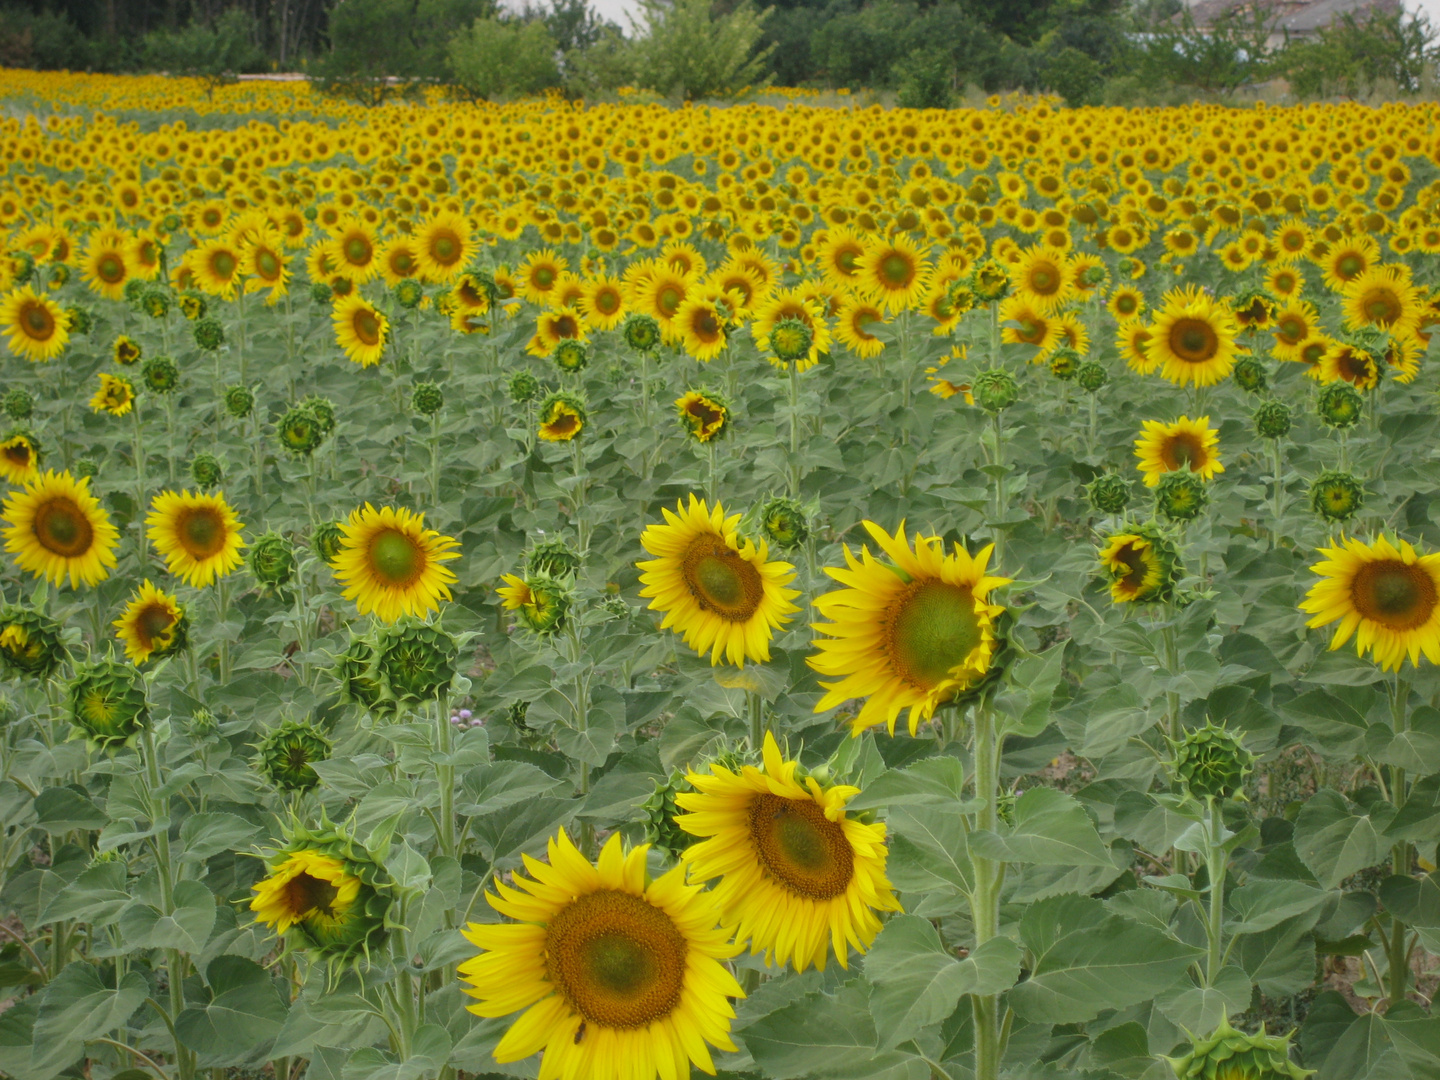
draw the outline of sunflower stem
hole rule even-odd
[[[447,761],[437,766],[437,780],[439,787],[439,814],[440,834],[438,838],[441,854],[451,857],[456,857],[456,840],[454,814],[454,764],[447,762],[452,752],[453,727],[450,721],[447,696],[443,688],[435,701],[436,733],[436,749]]]
[[[717,450],[713,436],[707,443],[708,466],[706,488],[707,498],[713,507],[717,497],[716,490],[716,460]]]
[[[790,496],[799,500],[800,492],[799,425],[798,361],[793,360],[788,363],[788,399],[790,415],[790,459],[789,463],[790,483]]]
[[[432,506],[438,510],[440,506],[440,476],[439,453],[440,421],[438,411],[430,417],[431,427],[429,439],[430,462],[429,473]]]
[[[747,707],[750,729],[750,742],[752,751],[758,752],[762,747],[766,731],[765,714],[763,700],[757,691],[747,691]]]
[[[1283,480],[1283,457],[1280,438],[1271,440],[1273,473],[1272,512],[1272,549],[1279,548],[1281,541],[1281,525],[1284,493]]]
[[[144,510],[147,484],[146,467],[139,403],[138,399],[132,404],[133,428],[133,455],[136,472],[136,493],[135,516],[137,536],[137,563],[141,574],[145,574],[148,555],[145,534]]]
[[[220,686],[228,685],[230,678],[230,654],[229,647],[230,635],[227,630],[222,630],[218,658]],[[229,611],[229,585],[223,578],[216,582],[219,621],[222,625],[227,622]]]
[[[1406,926],[1398,916],[1393,916],[1388,944],[1388,995],[1391,1006],[1407,999],[1409,968]],[[1410,684],[1397,673],[1392,692],[1392,725],[1397,736],[1409,729],[1408,706]],[[1392,874],[1408,878],[1411,874],[1410,847],[1409,842],[1401,841],[1392,848]],[[1403,805],[1407,795],[1405,770],[1398,766],[1389,766],[1390,801],[1395,805]]]
[[[994,832],[998,824],[998,780],[999,748],[993,715],[988,701],[983,701],[974,709],[974,796],[983,802],[975,817],[975,828]],[[971,911],[976,950],[999,934],[999,896],[1005,865],[971,852],[976,881],[971,896]],[[998,1080],[1001,1051],[998,995],[977,995],[971,997],[974,1027],[976,1080]]]
[[[146,781],[146,792],[152,826],[156,827],[153,841],[161,903],[162,914],[169,915],[174,911],[174,880],[169,838],[168,796],[162,794],[162,783],[153,728],[148,722],[142,729],[142,744]],[[184,1006],[183,981],[185,975],[183,954],[175,948],[165,951],[171,1016],[178,1017]],[[189,1080],[194,1074],[194,1061],[185,1047],[176,1039],[174,1050],[179,1077],[183,1080]]]
[[[1210,893],[1207,926],[1208,950],[1206,972],[1206,987],[1214,987],[1223,963],[1223,918],[1227,857],[1223,841],[1224,827],[1220,800],[1210,797],[1208,811],[1208,841],[1206,854]]]
[[[576,481],[573,494],[574,518],[577,536],[577,546],[579,553],[583,556],[588,553],[589,535],[588,519],[585,512],[587,477],[586,478],[584,457],[578,433],[571,441],[573,453],[573,464]]]

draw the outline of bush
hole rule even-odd
[[[264,69],[264,56],[256,45],[257,24],[250,14],[238,8],[230,8],[211,26],[199,21],[179,30],[153,32],[145,37],[141,50],[144,66],[174,74],[194,76],[204,79],[209,89],[232,78],[239,73]]]
[[[37,13],[22,8],[0,7],[0,67],[47,69],[82,69],[90,66],[92,61],[90,44],[66,14],[46,11]]]
[[[954,65],[950,58],[937,50],[915,50],[895,67],[895,78],[898,89],[896,104],[903,108],[926,109],[949,109],[954,101]]]
[[[1389,14],[1374,11],[1363,23],[1351,13],[1319,32],[1315,41],[1291,42],[1277,55],[1276,68],[1289,80],[1292,90],[1301,97],[1350,96],[1372,92],[1381,86],[1393,86],[1396,90],[1412,93],[1419,90],[1425,66],[1436,59],[1434,28],[1422,17],[1409,18],[1400,12]]]
[[[642,0],[644,36],[636,42],[636,70],[643,86],[687,100],[734,92],[748,86],[769,85],[769,77],[764,74],[769,49],[757,50],[770,9],[758,12],[749,0],[744,0],[726,15],[713,16],[710,0]]]
[[[1045,77],[1047,88],[1058,94],[1073,108],[1095,103],[1104,82],[1103,70],[1099,62],[1089,55],[1073,47],[1065,46],[1053,55],[1045,66]]]
[[[1271,50],[1267,42],[1270,32],[1268,9],[1260,8],[1251,13],[1229,13],[1215,20],[1204,32],[1197,28],[1188,10],[1184,12],[1181,24],[1164,23],[1157,26],[1134,44],[1126,65],[1146,84],[1182,85],[1213,93],[1229,93],[1245,85],[1265,80],[1271,76]]]
[[[564,84],[567,92],[578,97],[592,96],[636,82],[637,51],[635,43],[625,38],[614,26],[603,29],[595,42],[584,48],[567,51],[564,57]]]
[[[476,20],[450,40],[448,52],[449,67],[457,85],[469,95],[486,99],[508,98],[532,94],[560,83],[560,73],[556,61],[557,45],[545,23],[538,20],[524,22],[488,18]]]
[[[439,82],[448,76],[447,47],[452,37],[476,19],[492,16],[496,9],[493,0],[343,0],[331,11],[329,25],[331,50],[315,67],[323,90],[374,105],[398,93],[411,93],[419,81]]]

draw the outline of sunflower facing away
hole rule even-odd
[[[727,926],[734,929],[737,942],[749,942],[752,955],[765,954],[766,963],[792,964],[798,972],[812,966],[825,969],[831,949],[842,967],[848,967],[849,948],[866,951],[882,926],[875,912],[901,910],[885,874],[885,824],[866,824],[847,815],[844,804],[860,792],[858,788],[840,785],[822,786],[813,777],[797,778],[798,761],[784,760],[773,735],[766,733],[763,751],[764,770],[748,765],[735,772],[713,763],[707,773],[691,772],[686,779],[697,791],[676,794],[677,826],[700,839],[681,856],[694,882],[719,879],[713,890]]]
[[[336,302],[334,306],[333,320],[337,342],[348,358],[363,367],[370,367],[379,363],[384,352],[389,326],[387,318],[359,294],[355,293]]]
[[[142,664],[153,655],[162,656],[168,655],[183,647],[185,639],[185,612],[175,596],[166,593],[156,587],[147,579],[140,586],[130,600],[120,618],[113,622],[128,659],[136,665]]]
[[[38,478],[41,450],[35,439],[27,431],[17,431],[0,441],[0,478],[13,485],[29,484]]]
[[[169,572],[194,587],[203,588],[239,567],[242,561],[241,550],[245,545],[240,533],[244,527],[222,494],[167,491],[155,496],[146,519],[147,535],[165,559]]]
[[[62,308],[47,295],[37,293],[28,285],[8,294],[0,305],[0,324],[7,336],[7,344],[11,353],[34,362],[51,360],[63,352],[69,339],[68,322]]]
[[[900,711],[907,709],[910,734],[941,705],[986,676],[997,645],[992,624],[1005,609],[988,601],[989,594],[1012,579],[986,575],[993,544],[972,557],[959,544],[946,556],[941,538],[916,535],[914,549],[905,541],[903,521],[893,537],[871,520],[863,525],[890,563],[878,561],[864,545],[858,558],[845,546],[846,568],[827,568],[825,572],[844,586],[815,599],[816,610],[832,621],[813,627],[830,638],[815,641],[820,652],[807,661],[815,671],[838,680],[821,684],[828,692],[815,708],[819,713],[852,699],[869,698],[851,723],[854,735],[882,723],[893,734]]]
[[[1098,554],[1100,564],[1110,577],[1110,589],[1112,600],[1117,603],[1157,601],[1167,599],[1172,585],[1175,557],[1174,547],[1157,535],[1143,528],[1136,532],[1127,532],[1111,535]]]
[[[458,966],[468,994],[477,1000],[468,1010],[486,1018],[520,1013],[493,1051],[497,1063],[515,1062],[543,1050],[539,1080],[686,1080],[693,1064],[711,1075],[716,1070],[706,1043],[724,1050],[735,1050],[728,1031],[735,1013],[729,999],[745,995],[722,963],[741,950],[720,927],[715,895],[685,881],[685,866],[679,866],[646,883],[646,844],[624,852],[618,832],[609,838],[594,865],[584,858],[562,830],[549,844],[547,862],[523,856],[530,877],[515,873],[512,886],[498,881],[487,899],[494,910],[516,921],[497,924],[470,923],[463,935],[482,952]]]
[[[635,564],[641,571],[642,597],[651,598],[650,609],[666,613],[660,629],[675,629],[691,648],[702,654],[710,651],[712,666],[724,661],[741,668],[746,660],[769,661],[772,632],[784,626],[798,609],[791,601],[799,592],[785,587],[795,578],[792,564],[767,561],[767,545],[757,546],[737,534],[738,513],[727,518],[720,503],[711,510],[706,501],[691,495],[688,507],[678,502],[675,513],[663,508],[665,524],[647,526],[640,540],[645,550],[655,558]]]
[[[1194,385],[1202,387],[1214,385],[1228,377],[1241,350],[1236,344],[1237,326],[1234,316],[1225,305],[1198,288],[1188,286],[1167,294],[1150,327],[1151,338],[1147,343],[1147,356],[1161,366],[1161,377],[1179,386]]]
[[[1218,431],[1209,427],[1207,415],[1194,420],[1182,416],[1170,425],[1155,421],[1144,421],[1142,434],[1135,442],[1135,455],[1146,486],[1155,487],[1164,473],[1188,469],[1207,481],[1225,470],[1218,457]]]
[[[1422,652],[1433,663],[1440,663],[1440,553],[1419,555],[1408,542],[1382,536],[1371,543],[1343,538],[1334,546],[1318,549],[1324,560],[1310,567],[1321,579],[1311,587],[1299,609],[1313,616],[1306,625],[1314,629],[1339,621],[1329,647],[1335,651],[1355,636],[1357,653],[1362,656],[1369,650],[1384,671],[1398,670],[1406,656],[1416,665]]]
[[[402,615],[421,617],[439,607],[441,601],[451,599],[450,586],[457,581],[455,574],[442,563],[459,557],[458,541],[424,527],[424,516],[402,508],[383,507],[378,510],[368,503],[353,512],[343,526],[339,552],[331,563],[335,574],[344,587],[343,596],[355,602],[361,615],[373,613],[382,621],[392,623]]]
[[[81,583],[92,586],[105,579],[117,562],[114,552],[119,534],[103,507],[90,491],[88,476],[77,480],[68,472],[50,471],[5,499],[0,516],[7,526],[4,531],[6,550],[16,555],[16,562],[22,569],[58,585],[68,577],[72,588]]]

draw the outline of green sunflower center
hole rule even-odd
[[[96,276],[108,284],[116,284],[125,278],[125,267],[123,261],[118,256],[110,255],[105,255],[96,263]]]
[[[593,305],[595,309],[606,315],[612,314],[619,310],[620,304],[620,296],[611,289],[603,289],[595,294]]]
[[[983,632],[970,589],[936,580],[911,583],[891,610],[888,630],[890,656],[898,674],[908,682],[928,690],[953,677],[957,668],[961,667],[983,643]]]
[[[352,322],[354,333],[361,343],[367,346],[374,346],[379,344],[381,335],[379,320],[375,313],[367,308],[363,308],[356,312]]]
[[[412,538],[401,532],[391,529],[383,532],[373,541],[370,550],[370,563],[375,574],[386,586],[401,586],[410,583],[420,574],[424,564],[423,554]]]
[[[1055,272],[1053,268],[1041,265],[1032,269],[1030,277],[1030,290],[1039,295],[1049,295],[1057,291],[1060,283],[1059,275]]]
[[[440,233],[433,239],[431,247],[431,255],[438,263],[447,264],[454,262],[462,247],[457,236],[449,233]]]
[[[692,595],[701,608],[714,613],[729,622],[745,622],[753,616],[763,599],[763,583],[758,569],[715,537],[703,536],[692,544],[683,561],[682,572]]]
[[[1366,618],[1395,631],[1413,630],[1429,622],[1439,599],[1434,580],[1422,567],[1397,560],[1381,560],[1365,564],[1356,574],[1351,585],[1351,598],[1357,610]]]
[[[669,1015],[680,1003],[685,983],[687,942],[667,913],[640,897],[616,890],[600,890],[581,897],[563,907],[548,923],[545,944],[547,975],[568,1003],[588,1023],[623,1029],[642,1027]]]
[[[211,261],[211,268],[215,275],[223,281],[228,281],[235,273],[238,268],[238,261],[229,251],[221,251],[214,254]]]
[[[841,825],[826,818],[820,805],[809,799],[789,799],[765,792],[752,797],[749,809],[749,828],[757,855],[769,875],[800,896],[814,900],[825,900],[844,894],[854,876],[854,853]]]
[[[1363,272],[1366,265],[1364,260],[1361,256],[1353,254],[1346,254],[1339,259],[1336,264],[1337,275],[1345,280],[1352,279]]]
[[[179,542],[189,556],[197,560],[209,558],[220,552],[226,544],[227,532],[224,521],[218,512],[208,507],[193,508],[182,516],[176,531]]]
[[[1219,350],[1218,336],[1209,322],[1203,319],[1183,318],[1176,321],[1169,334],[1171,351],[1183,361],[1193,363],[1203,363],[1213,358]]]
[[[1380,287],[1368,291],[1361,297],[1361,309],[1369,323],[1390,326],[1400,317],[1402,306],[1400,299],[1392,289]]]
[[[267,280],[277,279],[280,273],[280,261],[274,253],[269,251],[261,251],[256,258],[256,265],[260,275]]]
[[[347,261],[354,265],[363,265],[369,261],[371,254],[371,248],[367,240],[360,237],[352,237],[345,242],[344,253]]]
[[[90,550],[94,536],[93,527],[82,509],[67,497],[52,498],[38,507],[34,517],[33,532],[40,545],[49,551],[64,558],[77,558]]]
[[[55,323],[47,308],[42,303],[27,304],[22,313],[22,328],[32,340],[41,341],[48,340],[55,328]]]
[[[900,253],[891,253],[881,259],[879,265],[879,276],[886,287],[896,289],[903,288],[909,285],[914,273],[914,268],[910,260]]]

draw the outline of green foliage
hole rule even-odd
[[[232,79],[236,74],[262,70],[265,58],[256,43],[258,27],[253,17],[238,6],[224,11],[212,26],[198,20],[181,29],[157,31],[146,36],[142,44],[142,54],[146,66],[173,74],[199,76],[212,88]]]
[[[686,101],[731,94],[744,88],[753,88],[769,84],[764,65],[770,50],[759,47],[769,8],[759,12],[750,0],[742,0],[726,14],[716,15],[709,0],[642,0],[644,35],[635,42],[635,69],[640,85]]]
[[[448,50],[448,63],[456,85],[467,94],[481,99],[507,99],[536,93],[559,84],[561,76],[555,59],[557,44],[543,21],[519,21],[493,18],[479,19],[450,39]]]
[[[49,69],[81,69],[89,66],[94,57],[93,43],[82,35],[68,14],[47,9],[38,11],[16,5],[0,6],[0,66],[7,67]]]
[[[953,69],[949,58],[941,52],[933,50],[916,50],[897,65],[893,76],[898,87],[896,103],[899,107],[919,109],[945,109],[952,105],[955,94],[952,84]]]
[[[1353,13],[1346,13],[1328,26],[1321,28],[1313,39],[1292,39],[1276,57],[1275,68],[1289,80],[1293,92],[1302,97],[1358,96],[1384,88],[1411,94],[1420,89],[1421,79],[1427,65],[1436,62],[1435,31],[1424,16],[1409,16],[1400,10],[1392,13],[1372,11],[1362,20]]]

